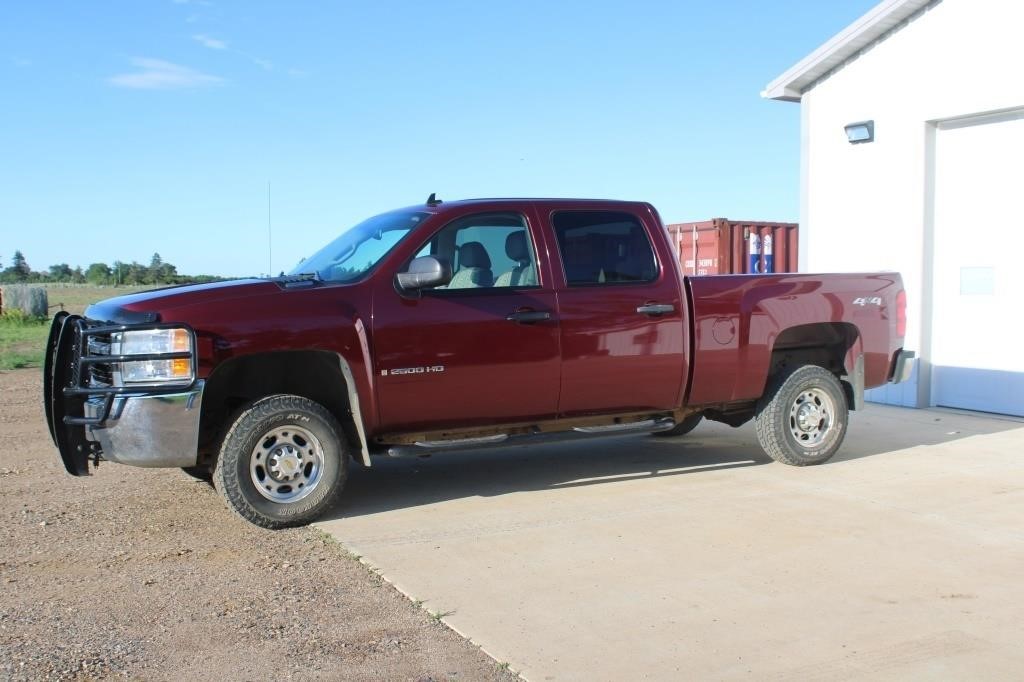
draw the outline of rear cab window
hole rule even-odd
[[[648,233],[638,217],[628,212],[575,210],[555,212],[552,217],[552,223],[567,283],[570,287],[633,284],[652,282],[658,278],[659,269]]]

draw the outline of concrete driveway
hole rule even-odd
[[[670,440],[633,436],[585,443],[407,460],[379,460],[372,469],[352,471],[347,501],[332,520],[319,524],[405,593],[444,615],[444,621],[530,680],[721,679],[1019,679],[1024,673],[1024,423],[952,413],[871,406],[855,415],[842,453],[828,465],[799,469],[762,460],[751,425],[738,429],[705,422],[686,438]]]

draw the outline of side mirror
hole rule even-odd
[[[450,263],[445,259],[433,256],[422,256],[411,261],[406,271],[397,273],[395,279],[398,289],[402,292],[418,292],[422,289],[448,284],[452,278],[452,269]]]

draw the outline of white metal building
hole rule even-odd
[[[885,0],[768,85],[761,96],[801,104],[801,210],[800,267],[802,271],[898,270],[902,273],[909,298],[907,348],[916,349],[920,358],[912,382],[871,391],[869,399],[908,406],[936,405],[1024,416],[1024,37],[1024,0]]]

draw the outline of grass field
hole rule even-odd
[[[42,361],[48,328],[48,324],[43,321],[29,320],[25,321],[9,319],[5,316],[0,318],[0,370],[5,370],[40,366]]]
[[[36,320],[17,318],[5,315],[0,317],[0,370],[6,370],[22,368],[41,367],[50,320]],[[151,287],[102,287],[46,285],[51,316],[61,309],[76,314],[81,314],[89,304],[110,297],[143,291]]]

